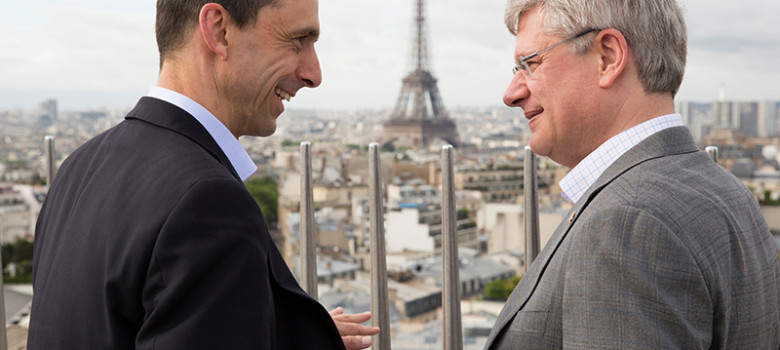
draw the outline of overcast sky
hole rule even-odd
[[[155,0],[74,0],[59,2],[47,0],[3,2],[0,22],[0,109],[33,108],[44,99],[57,98],[61,110],[107,107],[130,107],[155,83],[158,71],[158,58],[154,36]],[[413,0],[320,0],[321,39],[316,45],[323,70],[323,83],[318,89],[303,89],[287,108],[348,109],[393,106],[406,70],[411,41]],[[682,0],[689,29],[689,53],[686,74],[678,99],[701,101],[716,100],[721,83],[725,85],[726,97],[731,100],[780,100],[780,2],[768,0]],[[503,24],[504,0],[428,0],[427,9],[431,63],[445,106],[500,106],[502,93],[511,76],[513,39]]]

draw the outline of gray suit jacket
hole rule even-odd
[[[610,166],[574,207],[569,216],[558,228],[507,301],[487,341],[486,349],[777,349],[780,343],[780,265],[774,242],[754,197],[744,185],[698,150],[686,127],[676,127],[654,134],[627,152]]]

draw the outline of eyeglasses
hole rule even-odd
[[[531,79],[533,75],[532,71],[528,63],[528,61],[536,57],[541,54],[551,50],[572,40],[576,39],[594,31],[597,31],[597,29],[590,29],[564,40],[542,49],[524,57],[517,59],[515,65],[513,69],[513,75],[516,75],[518,71],[522,72],[526,79]]]

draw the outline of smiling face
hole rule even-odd
[[[276,129],[276,119],[284,110],[283,100],[289,101],[301,87],[317,87],[321,82],[321,72],[314,46],[319,34],[318,0],[283,0],[279,6],[265,6],[260,10],[256,24],[228,32],[226,39],[229,43],[227,56],[230,63],[225,65],[225,78],[219,86],[220,99],[228,113],[228,127],[234,135],[270,136]]]
[[[594,93],[598,90],[597,63],[594,64],[593,56],[587,53],[582,55],[570,52],[570,44],[566,43],[527,61],[534,74],[531,79],[526,79],[522,73],[515,74],[504,94],[504,102],[509,106],[520,107],[524,110],[532,134],[530,145],[533,151],[539,155],[546,156],[565,166],[574,167],[600,144],[598,134],[600,125],[595,109],[596,99]],[[519,21],[514,55],[516,59],[533,53],[565,39],[545,34],[542,16],[538,6],[522,14]]]

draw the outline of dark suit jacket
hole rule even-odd
[[[487,341],[486,349],[776,349],[780,341],[780,266],[776,247],[754,197],[743,184],[697,149],[686,127],[676,127],[654,134],[630,150],[610,166],[574,207],[567,219],[558,228],[507,301]]]
[[[268,234],[261,211],[212,137],[193,117],[174,105],[145,96],[120,124],[87,142],[66,159],[58,173],[40,213],[34,245],[33,280],[34,293],[27,349],[343,349],[344,345],[331,318],[325,309],[301,290]]]

